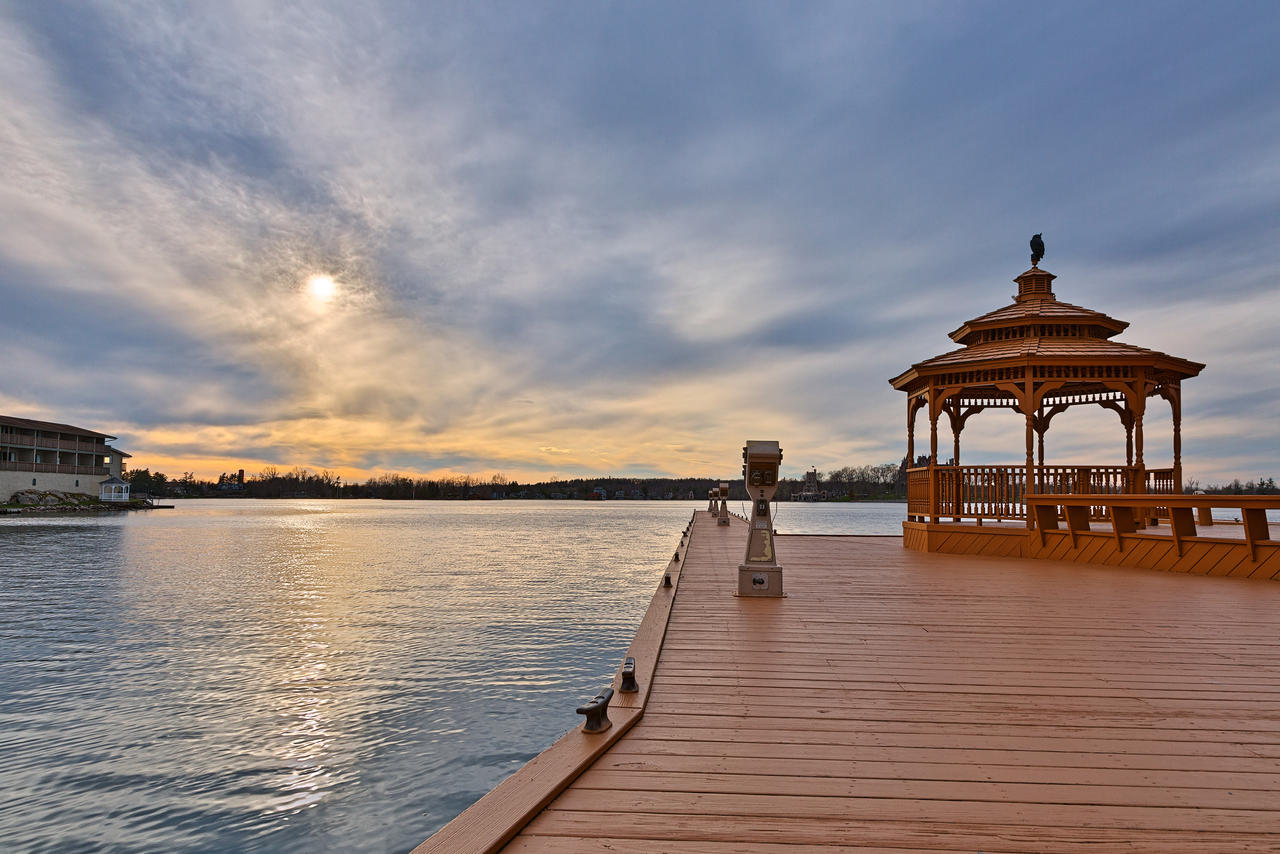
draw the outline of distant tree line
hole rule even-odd
[[[1257,494],[1261,495],[1280,494],[1280,489],[1272,477],[1260,478],[1242,483],[1238,478],[1224,484],[1212,484],[1201,486],[1198,480],[1189,480],[1184,483],[1184,491],[1188,493],[1201,492],[1208,494],[1217,494],[1246,495]]]
[[[221,474],[216,481],[197,479],[192,472],[185,472],[181,478],[174,479],[161,472],[153,472],[146,468],[132,469],[122,475],[130,484],[131,494],[164,497],[338,497],[342,479],[326,469],[317,473],[299,466],[283,473],[274,466],[268,466],[259,474],[246,478],[243,470]]]
[[[269,465],[255,475],[246,476],[243,470],[221,474],[216,480],[197,479],[190,471],[177,478],[142,467],[124,473],[134,495],[161,497],[339,498],[369,498],[389,500],[559,499],[574,500],[705,500],[710,490],[725,482],[730,486],[730,500],[741,501],[748,499],[740,474],[718,478],[643,478],[609,477],[558,479],[522,484],[498,474],[487,477],[464,475],[431,478],[385,473],[363,482],[345,482],[331,471],[295,467],[286,472]],[[905,467],[892,464],[874,466],[848,467],[832,471],[817,481],[824,497],[839,500],[858,498],[891,498],[905,496]],[[805,479],[784,478],[779,481],[777,499],[786,501],[806,491]]]
[[[819,478],[819,489],[825,489],[831,499],[869,498],[894,498],[905,497],[905,457],[902,463],[887,463],[854,467],[846,467],[828,472],[825,478]]]
[[[165,497],[339,498],[362,498],[402,500],[561,499],[574,500],[705,500],[709,490],[728,482],[732,501],[748,499],[740,474],[718,478],[634,478],[612,477],[560,479],[522,484],[498,474],[487,477],[464,475],[429,478],[395,474],[382,474],[363,482],[345,482],[331,471],[295,467],[285,472],[269,465],[255,475],[246,476],[243,470],[223,474],[216,480],[200,480],[187,471],[178,479],[144,468],[127,471],[123,477],[130,482],[132,495]],[[785,501],[807,495],[826,500],[896,500],[905,498],[907,459],[897,463],[845,467],[805,478],[782,478],[778,483],[777,499]],[[1184,491],[1220,494],[1280,494],[1273,477],[1203,486],[1196,479],[1185,482]]]

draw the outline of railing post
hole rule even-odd
[[[1138,464],[1126,467],[1128,482],[1126,491],[1130,494],[1140,495],[1147,493],[1145,465]],[[1149,514],[1149,509],[1145,507],[1134,508],[1136,526],[1140,529],[1146,528]]]
[[[939,494],[939,486],[940,471],[936,464],[931,462],[929,466],[929,507],[930,521],[935,524],[941,521],[938,514]]]
[[[962,471],[958,463],[953,469],[952,474],[954,482],[953,509],[953,521],[958,522],[962,521],[964,507],[963,496],[963,492],[964,488]]]

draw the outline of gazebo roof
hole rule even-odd
[[[950,367],[980,363],[1003,363],[1011,360],[1018,363],[1094,362],[1100,360],[1110,364],[1147,365],[1173,371],[1185,377],[1197,375],[1204,365],[1146,348],[1103,339],[1024,338],[1016,340],[990,342],[956,349],[913,365],[913,370],[936,367]]]
[[[1113,318],[1103,313],[1053,299],[1038,299],[1014,303],[965,322],[962,326],[948,334],[951,339],[961,343],[972,333],[981,329],[996,328],[1031,321],[1059,323],[1081,323],[1096,325],[1104,338],[1109,338],[1121,332],[1129,326],[1128,322]]]
[[[1057,300],[1051,288],[1054,274],[1034,266],[1013,280],[1020,286],[1013,303],[966,322],[948,336],[965,346],[914,364],[911,368],[889,381],[896,389],[911,392],[921,387],[926,378],[950,373],[946,381],[975,382],[955,376],[958,370],[997,370],[1014,367],[1088,368],[1108,366],[1150,368],[1158,378],[1173,380],[1196,376],[1205,366],[1200,363],[1109,339],[1126,329],[1130,324],[1096,311]],[[1098,377],[1097,371],[1089,370],[1077,377],[1081,384],[1092,384]],[[1073,376],[1076,372],[1069,371],[1048,376]]]

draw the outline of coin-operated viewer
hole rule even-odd
[[[748,494],[753,503],[745,560],[739,567],[737,596],[783,597],[783,567],[777,563],[771,509],[771,503],[777,490],[782,451],[777,441],[748,441],[743,449],[743,472]]]

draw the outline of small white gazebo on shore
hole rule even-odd
[[[130,483],[114,475],[100,482],[100,493],[99,497],[101,501],[126,502],[130,500]]]

